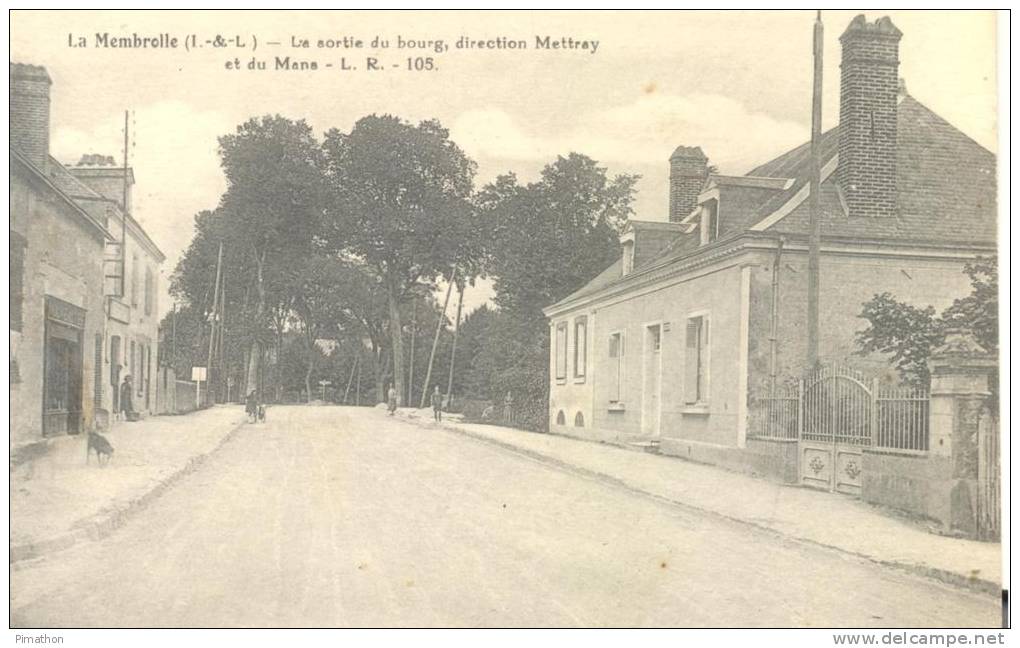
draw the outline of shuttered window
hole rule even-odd
[[[684,404],[694,404],[707,402],[708,325],[710,321],[704,315],[688,318],[686,329],[686,348],[684,372]]]
[[[151,315],[154,309],[154,276],[151,268],[147,266],[145,270],[144,295],[144,311],[146,315]]]
[[[586,334],[587,320],[586,316],[575,319],[574,334],[574,374],[575,378],[585,378],[586,372],[587,338]]]
[[[9,308],[10,330],[19,332],[22,330],[23,314],[24,278],[24,270],[25,250],[27,243],[25,238],[13,230],[9,230],[9,273],[10,303]]]
[[[623,369],[623,361],[625,350],[625,340],[622,332],[617,332],[610,335],[609,342],[609,356],[608,369],[610,384],[610,402],[615,403],[621,401],[621,389]]]
[[[565,380],[567,376],[567,323],[563,322],[557,325],[556,332],[556,378],[559,380]]]

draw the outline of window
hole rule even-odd
[[[143,394],[145,379],[145,369],[147,362],[147,347],[143,344],[139,344],[139,355],[138,359],[137,374],[133,378],[136,388],[138,397]]]
[[[656,325],[654,326],[649,326],[648,330],[650,338],[650,345],[653,352],[658,354],[661,350],[661,326]]]
[[[620,401],[621,395],[621,388],[623,368],[623,360],[625,351],[624,346],[624,337],[622,332],[616,332],[610,335],[609,342],[609,360],[610,402],[616,403]]]
[[[110,361],[110,377],[111,385],[116,387],[119,383],[121,360],[120,336],[112,335],[110,339],[109,350],[108,350]]]
[[[575,416],[574,423],[575,427],[584,428],[584,420],[583,413],[579,411]]]
[[[150,267],[146,267],[145,272],[144,297],[144,311],[146,315],[151,315],[153,311],[154,288],[153,281],[153,274]]]
[[[566,425],[566,417],[564,411],[560,410],[557,415],[556,420],[556,425]]]
[[[9,230],[9,283],[10,291],[9,295],[10,309],[9,313],[10,325],[10,330],[20,332],[22,328],[23,319],[22,312],[23,297],[24,265],[25,250],[27,243],[26,239],[16,232]]]
[[[559,380],[565,380],[567,376],[567,322],[562,322],[557,325],[556,332],[556,378]]]
[[[132,256],[131,283],[131,306],[138,306],[138,257],[137,254]]]
[[[625,241],[623,244],[622,271],[622,275],[628,275],[633,271],[634,263],[634,241]]]
[[[584,378],[586,374],[586,358],[587,348],[586,333],[587,317],[580,317],[575,320],[574,329],[575,329],[574,344],[574,374],[575,378]]]
[[[132,380],[137,380],[137,376],[135,370],[135,342],[132,340],[129,347],[129,359],[127,376],[128,375],[132,376]]]
[[[702,404],[707,402],[708,339],[708,327],[709,321],[706,316],[697,316],[688,318],[686,329],[686,351],[684,373],[685,378],[684,387],[685,391],[684,398],[685,404]]]
[[[704,203],[702,207],[701,221],[700,225],[701,233],[700,243],[703,245],[711,242],[717,239],[719,234],[718,200],[713,199]]]

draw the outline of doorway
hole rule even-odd
[[[644,339],[643,386],[641,430],[643,435],[657,437],[660,432],[661,390],[661,359],[662,331],[661,324],[646,325]]]

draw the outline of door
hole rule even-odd
[[[647,436],[658,436],[661,404],[661,324],[648,325],[645,330],[643,391],[642,412],[642,433]]]
[[[46,324],[44,402],[43,434],[47,436],[62,434],[75,434],[79,432],[82,412],[82,355],[80,334],[78,330],[57,322],[50,321]]]

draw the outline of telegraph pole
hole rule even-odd
[[[452,403],[452,390],[454,375],[457,346],[462,309],[463,299],[465,287],[463,284],[458,286],[459,293],[455,327],[453,337],[448,382],[446,393],[447,399],[447,407],[449,408]]]
[[[219,314],[219,305],[220,283],[222,259],[223,248],[222,241],[219,245],[214,290],[214,299],[212,311],[213,317],[210,327],[209,348],[206,368],[207,374],[206,379],[208,396],[212,396],[209,387],[211,385],[212,371],[211,367],[213,359],[214,345],[216,334],[216,325]]]
[[[126,110],[124,117],[124,133],[123,166],[122,200],[121,257],[121,274],[120,289],[119,293],[122,298],[126,296],[126,225],[128,217],[128,208],[127,204],[129,163],[128,159],[129,153],[129,111]]]
[[[456,267],[451,272],[442,312],[438,320],[429,360],[419,408],[424,408],[428,394],[429,385],[431,378],[434,360],[445,318],[445,315],[451,294],[454,282],[456,281]]]
[[[819,9],[814,25],[813,38],[813,50],[814,68],[811,133],[810,224],[808,259],[808,311],[807,315],[808,341],[807,358],[809,371],[815,370],[819,362],[819,330],[821,205],[820,196],[821,154],[820,150],[822,99],[823,26]]]

